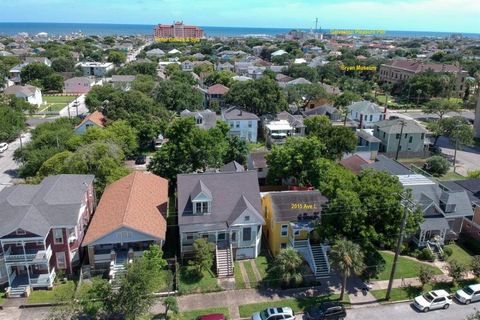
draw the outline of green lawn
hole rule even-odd
[[[259,149],[261,149],[265,147],[265,143],[264,142],[260,142],[254,143],[248,142],[247,145],[248,151],[253,151]]]
[[[2,294],[4,293],[0,294],[0,305],[4,304],[3,303],[4,298],[4,294]]]
[[[264,255],[259,255],[255,260],[256,265],[261,277],[263,278],[267,275],[268,263],[268,258]]]
[[[418,276],[419,269],[421,265],[425,265],[423,263],[414,261],[404,257],[400,256],[398,260],[396,272],[395,277],[396,279],[407,278],[413,278]],[[389,279],[392,266],[393,262],[394,254],[389,252],[380,252],[380,253],[385,261],[385,267],[383,271],[379,274],[376,280],[387,280]],[[431,266],[428,267],[432,270],[435,275],[439,275],[443,272],[438,268]]]
[[[465,180],[466,178],[466,177],[457,173],[452,172],[454,171],[449,171],[451,172],[448,172],[444,175],[438,178],[438,180],[442,181],[457,180]]]
[[[72,281],[67,281],[66,283],[62,284],[55,285],[52,290],[33,290],[30,295],[27,299],[27,304],[44,303],[49,303],[64,300],[69,301],[73,299],[75,288],[75,283]]]
[[[72,95],[74,96],[43,96],[43,101],[44,101],[48,103],[61,103],[66,104],[71,102],[78,96]]]
[[[444,289],[448,292],[453,293],[457,290],[465,286],[477,282],[474,280],[464,280],[466,281],[461,281],[461,283],[455,286],[450,282],[441,282],[433,284],[426,284],[423,290],[419,287],[410,286],[403,288],[392,288],[391,295],[391,301],[411,300],[422,293],[432,290]],[[375,298],[382,301],[385,297],[386,289],[380,290],[374,290],[370,291]]]
[[[240,317],[245,318],[250,317],[253,313],[258,312],[270,307],[291,307],[294,312],[297,313],[303,311],[307,307],[317,304],[324,301],[334,300],[338,300],[339,295],[327,295],[325,296],[321,296],[305,298],[293,299],[285,299],[274,301],[242,305],[239,306]]]
[[[253,288],[254,288],[258,286],[258,282],[255,276],[251,262],[252,261],[245,261],[244,264],[245,269],[250,282],[250,287]]]
[[[472,256],[460,246],[456,244],[449,244],[444,247],[448,247],[452,249],[452,254],[448,259],[448,261],[452,260],[456,260],[461,263],[467,266],[469,266],[471,262],[472,258]]]
[[[202,278],[198,278],[192,266],[185,266],[180,268],[180,272],[179,283],[178,287],[180,294],[202,293],[218,291],[222,290],[217,282],[217,278],[210,272],[204,272],[203,276]]]
[[[227,319],[230,319],[230,315],[229,310],[227,307],[220,307],[218,308],[213,308],[198,310],[183,312],[181,314],[181,319],[186,320],[196,320],[199,316],[216,313],[221,313],[225,315]]]
[[[246,288],[244,279],[243,278],[240,268],[240,265],[238,261],[236,261],[235,264],[234,268],[235,286],[236,289],[244,289]]]

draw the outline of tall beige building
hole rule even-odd
[[[461,69],[461,67],[454,65],[431,63],[427,63],[414,60],[394,60],[387,64],[382,64],[379,70],[380,80],[388,83],[395,84],[405,82],[414,75],[430,70],[436,73],[452,73],[456,74],[455,91],[455,97],[463,98],[465,92],[466,86],[465,80],[468,75],[467,71]]]

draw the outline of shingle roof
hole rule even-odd
[[[362,165],[368,164],[369,162],[358,155],[354,154],[352,156],[345,158],[340,161],[340,164],[346,168],[357,174],[361,172],[362,170]]]
[[[348,110],[358,112],[364,114],[368,114],[383,113],[384,109],[379,106],[375,103],[369,101],[363,100],[364,101],[359,101],[355,102],[348,106]]]
[[[199,111],[190,111],[186,109],[180,113],[181,118],[182,117],[194,117],[196,120],[197,116],[202,118],[202,123],[196,125],[202,128],[207,130],[213,127],[215,127],[217,121],[217,117],[216,113],[208,109]]]
[[[217,84],[210,86],[208,89],[208,94],[213,94],[222,95],[226,94],[229,90],[229,88],[221,84]]]
[[[382,155],[378,155],[375,162],[369,164],[361,165],[362,169],[373,169],[377,171],[385,171],[393,175],[408,175],[414,173],[406,167],[400,163],[396,161],[386,157]]]
[[[238,172],[245,171],[245,168],[239,163],[235,161],[231,161],[220,168],[220,171],[223,172]]]
[[[230,107],[222,112],[222,115],[224,119],[229,120],[259,120],[258,116],[252,113],[245,111],[244,111],[237,107]]]
[[[443,181],[442,184],[446,186],[449,189],[453,191],[465,190],[467,193],[470,199],[470,201],[479,205],[480,205],[480,179],[466,179],[468,180],[448,181]]]
[[[428,131],[413,120],[397,119],[392,120],[385,120],[378,122],[375,124],[380,130],[385,132],[388,134],[394,134],[402,132],[402,121],[404,124],[403,133],[427,133]]]
[[[389,66],[406,70],[416,73],[423,72],[429,70],[436,72],[450,72],[455,73],[461,70],[461,68],[454,65],[443,64],[431,63],[426,63],[418,61],[412,60],[407,60],[400,59],[394,60],[389,64]]]
[[[151,236],[152,238],[165,240],[166,228],[166,221],[163,215],[166,215],[168,204],[168,181],[165,179],[148,172],[144,172],[136,171],[114,182],[106,188],[100,201],[95,214],[87,231],[82,245],[85,246],[122,227],[127,227],[137,231]]]
[[[261,212],[260,194],[256,171],[245,171],[241,172],[223,172],[188,174],[178,174],[177,179],[178,211],[178,224],[183,230],[196,231],[225,229],[233,222],[243,208],[250,208],[251,213],[255,215],[259,221],[264,221]],[[200,180],[210,191],[212,195],[211,213],[202,215],[193,215],[193,211],[191,199],[191,194]]]
[[[38,88],[34,86],[28,85],[20,86],[22,85],[12,85],[14,86],[7,87],[4,91],[5,94],[9,94],[16,95],[17,93],[21,93],[25,95],[26,96],[30,96],[35,95],[35,93]]]
[[[267,166],[267,162],[265,156],[268,152],[266,151],[254,151],[250,153],[250,158],[251,158],[254,169],[262,168],[266,168]]]
[[[93,182],[94,176],[90,175],[63,174],[47,177],[39,185],[18,185],[6,188],[0,191],[0,237],[8,234],[19,228],[31,232],[40,236],[46,236],[51,228],[55,226],[76,226],[80,209],[84,201],[88,186]]]
[[[328,202],[328,198],[324,196],[318,191],[283,191],[279,192],[269,192],[267,196],[271,198],[272,211],[276,213],[274,214],[276,222],[289,221],[296,221],[299,219],[299,215],[312,217],[315,214],[319,215],[322,211],[322,207]]]
[[[90,114],[86,117],[83,120],[76,128],[77,128],[81,126],[85,123],[89,121],[90,121],[103,128],[105,126],[105,122],[106,120],[103,114],[99,111],[94,111],[94,112]]]
[[[279,120],[284,120],[288,121],[293,128],[300,128],[305,127],[304,122],[303,116],[301,115],[293,115],[287,112],[287,111],[283,111],[276,115]]]

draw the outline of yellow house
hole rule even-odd
[[[322,208],[329,200],[318,191],[280,191],[278,192],[269,192],[261,193],[263,214],[266,223],[263,226],[263,232],[266,237],[271,252],[275,256],[283,249],[290,247],[295,248],[304,258],[307,262],[317,278],[328,276],[330,272],[330,267],[326,252],[326,246],[310,243],[309,235],[320,221]]]

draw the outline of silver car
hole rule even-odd
[[[470,304],[468,303],[479,301],[480,299],[480,284],[474,284],[466,286],[462,289],[461,289],[456,292],[455,297],[458,301],[465,304]]]
[[[0,143],[0,153],[2,153],[8,149],[8,144],[6,143]]]

